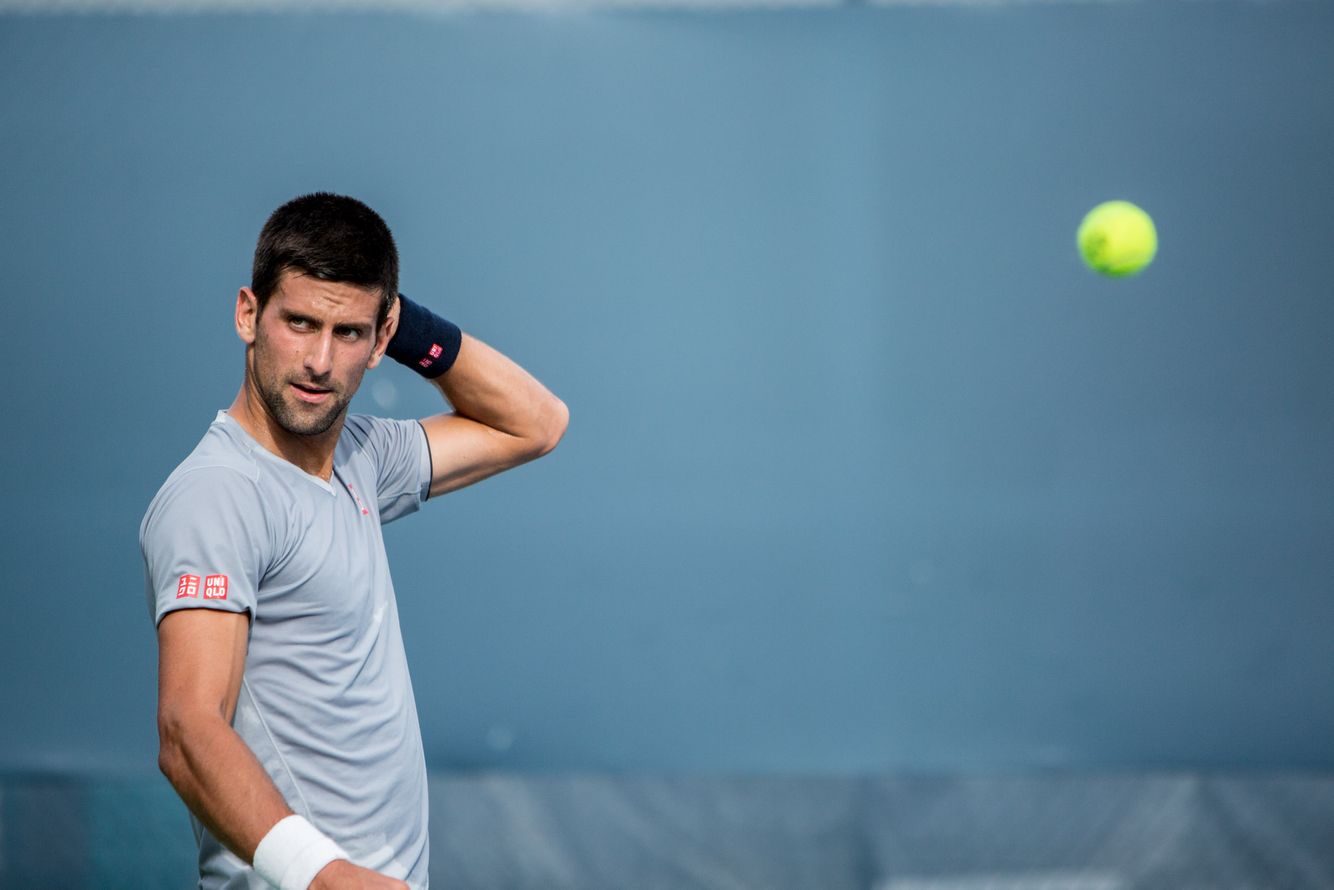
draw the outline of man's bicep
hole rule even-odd
[[[159,723],[185,719],[194,714],[217,714],[230,724],[234,713],[243,675],[249,635],[250,613],[201,608],[174,610],[164,616],[158,626],[159,656]]]

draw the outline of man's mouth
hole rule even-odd
[[[310,384],[296,383],[294,381],[291,385],[300,400],[310,403],[319,403],[325,400],[330,394],[332,390]]]

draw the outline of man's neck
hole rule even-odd
[[[242,386],[236,398],[227,411],[255,440],[272,453],[288,461],[304,471],[327,481],[332,477],[333,455],[346,417],[340,417],[323,435],[297,436],[287,431],[271,416],[261,398],[253,391],[247,379]]]

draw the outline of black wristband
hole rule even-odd
[[[438,378],[451,368],[461,348],[462,334],[460,328],[410,300],[400,293],[398,297],[400,305],[398,327],[386,350],[386,355],[429,379]]]

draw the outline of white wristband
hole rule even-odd
[[[320,870],[330,862],[339,859],[349,859],[348,854],[300,815],[291,815],[282,819],[273,826],[257,846],[253,859],[254,870],[277,890],[306,890]]]

